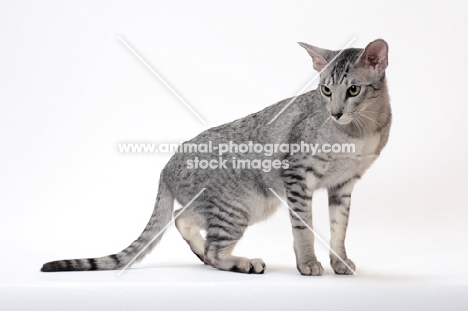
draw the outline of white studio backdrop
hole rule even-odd
[[[45,280],[37,273],[43,262],[56,259],[100,256],[118,252],[138,237],[150,216],[156,193],[159,174],[171,155],[125,155],[118,152],[117,144],[124,142],[168,143],[190,139],[205,129],[237,119],[295,94],[315,76],[309,56],[296,42],[301,41],[325,48],[338,50],[354,37],[353,47],[363,47],[372,40],[383,38],[389,43],[390,51],[387,75],[394,117],[390,140],[381,156],[355,188],[348,237],[348,252],[364,275],[387,276],[452,277],[463,284],[468,275],[466,237],[468,213],[464,195],[468,187],[468,166],[466,76],[467,25],[463,4],[456,2],[395,1],[378,3],[369,1],[240,1],[222,4],[214,1],[90,1],[62,2],[2,1],[0,11],[0,136],[2,143],[0,185],[0,241],[3,249],[0,261],[0,282],[4,285]],[[296,277],[289,217],[284,208],[270,219],[249,229],[235,252],[252,257],[262,257],[271,269]],[[140,266],[148,268],[199,268],[199,262],[172,227],[159,245]],[[206,127],[121,43],[119,35],[135,49],[161,77],[207,121]],[[314,222],[318,233],[328,239],[326,196],[321,191],[314,199]],[[317,245],[319,258],[330,275],[326,248]]]

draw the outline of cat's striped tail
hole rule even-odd
[[[157,198],[153,212],[151,217],[140,237],[129,246],[119,253],[103,257],[82,259],[62,260],[49,262],[44,264],[41,270],[43,272],[68,271],[106,270],[112,270],[121,269],[131,262],[134,263],[139,261],[154,248],[161,238],[161,234],[149,245],[150,241],[171,221],[174,200],[173,196],[165,183],[161,175]],[[141,253],[135,261],[134,259],[141,251]]]

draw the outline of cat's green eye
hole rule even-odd
[[[360,92],[361,91],[361,87],[359,86],[353,85],[352,84],[350,88],[349,86],[348,92],[349,96],[353,97],[357,96]]]
[[[321,90],[322,92],[325,96],[330,97],[332,94],[331,90],[326,86],[325,85],[321,85]]]

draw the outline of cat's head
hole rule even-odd
[[[365,109],[377,101],[381,94],[381,89],[385,81],[385,70],[388,65],[388,45],[384,40],[378,39],[368,44],[365,49],[361,49],[351,48],[340,51],[333,51],[319,48],[303,43],[298,43],[304,47],[312,58],[314,70],[321,71],[319,87],[319,92],[327,104],[327,108],[332,119],[341,124],[348,124],[352,121],[356,113]]]

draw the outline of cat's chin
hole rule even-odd
[[[347,125],[351,123],[353,119],[351,118],[353,117],[348,117],[350,118],[341,118],[338,120],[337,120],[333,118],[331,119],[338,124],[343,125]]]

